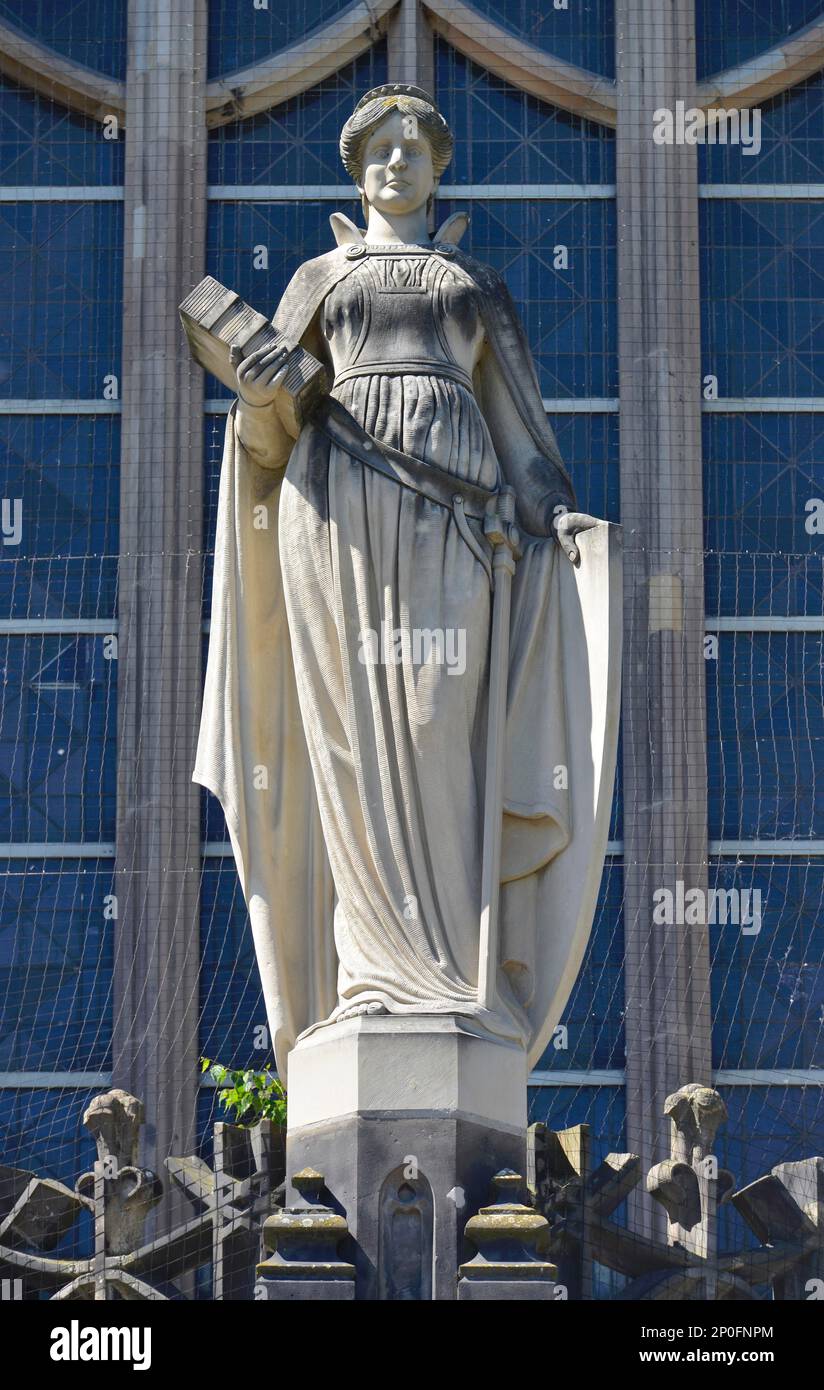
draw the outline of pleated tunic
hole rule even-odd
[[[300,705],[337,900],[333,930],[339,963],[339,1007],[375,1001],[393,1012],[449,1012],[477,998],[483,795],[491,592],[488,573],[459,530],[453,512],[377,473],[331,442],[319,428],[305,428],[292,452],[280,502],[281,563]],[[369,434],[428,464],[488,489],[499,486],[499,469],[491,439],[473,392],[472,374],[485,340],[475,290],[439,256],[404,248],[363,255],[362,264],[325,299],[320,316],[335,375],[333,394]],[[490,549],[475,525],[478,547]]]

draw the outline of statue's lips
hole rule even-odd
[[[407,181],[393,180],[386,183],[384,186],[386,190],[398,190],[407,188],[410,186]]]

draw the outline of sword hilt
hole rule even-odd
[[[498,514],[501,520],[508,526],[514,524],[515,518],[515,505],[516,495],[514,489],[509,486],[505,486],[500,489],[498,496]]]
[[[504,485],[495,496],[494,511],[488,511],[484,519],[484,531],[487,538],[493,546],[497,556],[505,549],[514,558],[520,558],[520,537],[515,523],[515,513],[516,495],[514,489]]]

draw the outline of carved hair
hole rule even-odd
[[[393,109],[415,118],[430,147],[435,178],[438,180],[451,161],[453,150],[453,137],[448,125],[430,96],[419,87],[402,84],[386,84],[369,91],[358,103],[352,115],[343,126],[340,139],[340,155],[346,171],[358,186],[362,185],[364,148],[371,134]]]

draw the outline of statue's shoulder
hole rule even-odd
[[[490,266],[478,260],[465,251],[457,247],[452,247],[449,252],[456,264],[477,279],[489,282],[500,279],[498,273]]]
[[[284,293],[274,319],[275,325],[285,331],[298,335],[325,296],[352,263],[346,259],[345,248],[339,247],[302,263],[294,273]]]
[[[302,268],[314,273],[321,273],[334,266],[346,262],[346,256],[347,246],[337,246],[303,263]]]
[[[338,246],[329,251],[301,263],[295,272],[287,289],[287,293],[297,284],[307,287],[322,283],[330,274],[334,274],[338,268],[344,268],[348,263],[346,257],[346,248]]]
[[[456,249],[453,255],[455,264],[471,277],[483,294],[487,307],[491,311],[497,310],[510,314],[514,309],[511,293],[502,275],[491,266],[474,258],[463,251]]]

